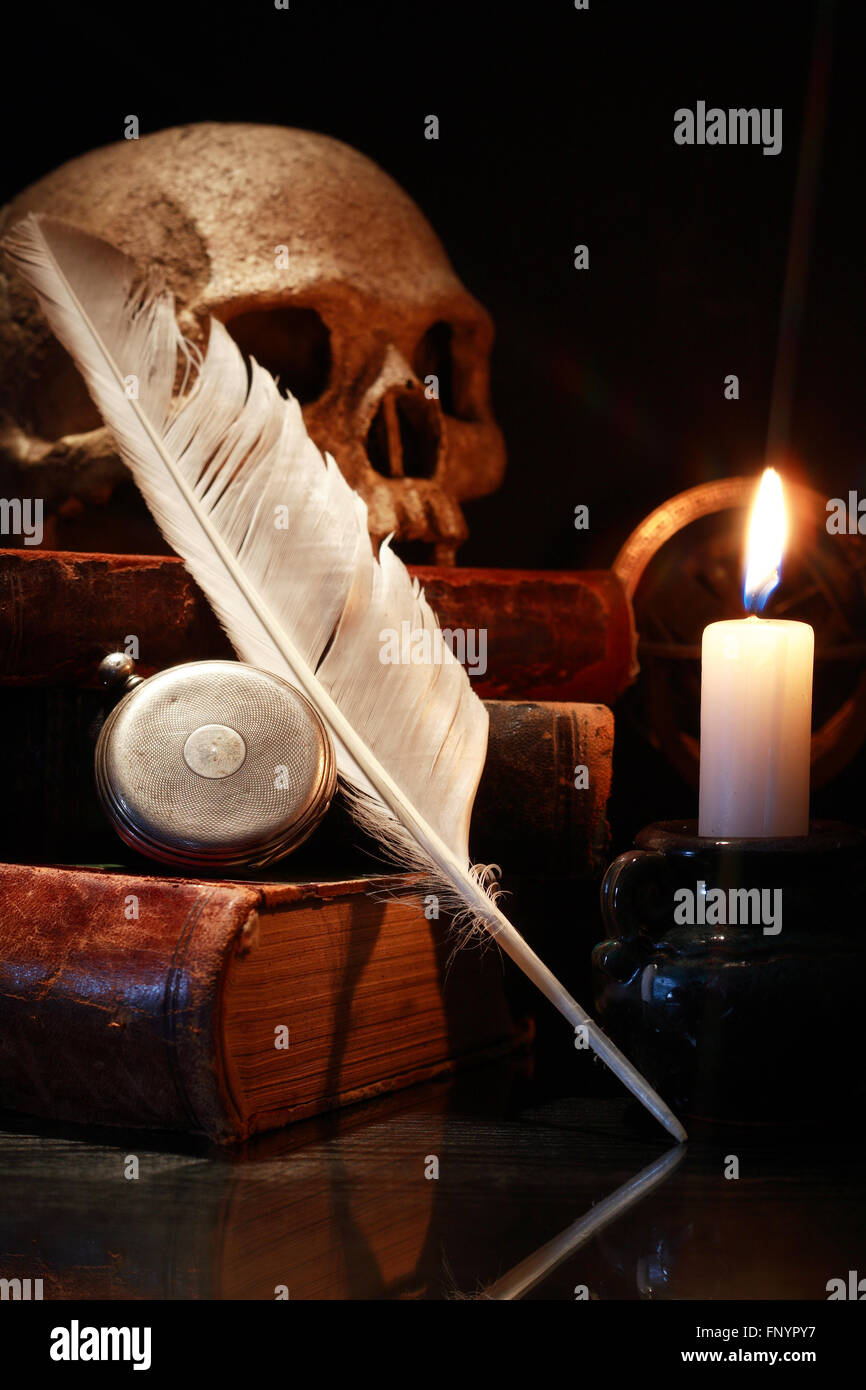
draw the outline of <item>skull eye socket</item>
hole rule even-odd
[[[456,419],[468,422],[478,422],[483,416],[482,384],[476,379],[480,351],[475,328],[469,324],[453,325],[441,319],[430,325],[418,344],[413,361],[413,367],[422,384],[429,385],[427,378],[434,375],[438,382],[439,401],[443,413]]]
[[[281,388],[292,393],[302,405],[314,402],[325,392],[330,379],[332,362],[330,334],[320,315],[313,308],[294,306],[252,310],[237,315],[224,325],[243,353],[256,361],[278,379]]]
[[[438,384],[438,396],[441,408],[448,415],[455,415],[454,386],[454,368],[452,342],[453,332],[451,325],[444,321],[437,321],[425,332],[416,349],[413,365],[417,376],[424,385],[430,385],[428,377],[434,376]]]

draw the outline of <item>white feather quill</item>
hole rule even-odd
[[[335,740],[339,770],[356,816],[398,863],[429,875],[447,906],[493,937],[573,1026],[585,1028],[590,1045],[648,1110],[680,1141],[686,1133],[668,1107],[545,966],[497,906],[481,870],[469,865],[468,838],[472,805],[486,754],[488,717],[463,668],[451,654],[424,595],[386,542],[375,557],[368,536],[365,503],[307,436],[298,402],[282,396],[271,374],[246,361],[222,324],[212,319],[203,362],[179,334],[172,296],[154,281],[142,283],[131,260],[106,243],[54,219],[30,216],[15,226],[2,246],[37,295],[53,331],[73,358],[163,534],[208,596],[240,659],[284,677],[301,689],[321,713]],[[424,664],[382,664],[380,632],[404,629],[428,632],[433,660]],[[288,507],[288,529],[275,526],[276,508]],[[175,391],[178,360],[186,362],[185,387]]]

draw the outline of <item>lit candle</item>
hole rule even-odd
[[[781,480],[772,468],[764,472],[749,522],[744,593],[748,619],[713,623],[703,632],[702,665],[699,835],[717,838],[790,836],[808,834],[812,682],[814,630],[803,622],[760,619],[756,614],[778,583],[787,527]]]

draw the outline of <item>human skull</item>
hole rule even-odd
[[[189,337],[203,342],[208,314],[223,321],[238,344],[299,398],[310,435],[321,449],[329,451],[368,504],[370,534],[376,542],[391,532],[402,542],[423,542],[437,563],[450,563],[467,532],[459,502],[491,493],[501,481],[506,456],[489,400],[490,318],[459,282],[435,233],[411,199],[372,161],[339,141],[317,134],[274,126],[202,123],[123,141],[76,158],[25,190],[0,212],[0,235],[29,211],[50,213],[108,240],[144,266],[157,265],[175,294],[181,326]],[[106,504],[127,474],[70,358],[53,338],[32,295],[8,265],[0,270],[0,483],[43,497],[47,510],[69,515],[89,504]]]

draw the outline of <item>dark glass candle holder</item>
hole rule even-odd
[[[698,836],[696,822],[660,822],[642,829],[632,849],[610,864],[602,886],[602,909],[609,937],[593,950],[595,1006],[602,1026],[679,1114],[723,1124],[809,1124],[864,1098],[863,1020],[866,1013],[866,833],[840,823],[814,822],[807,836],[776,839],[716,839]]]

